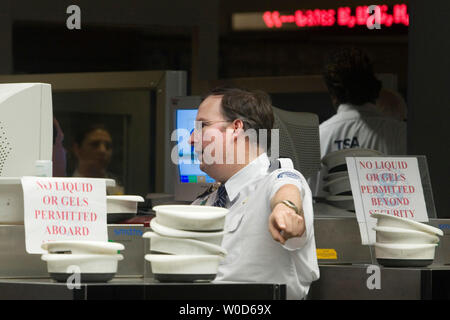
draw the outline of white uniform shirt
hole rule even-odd
[[[406,154],[406,123],[384,116],[372,103],[367,103],[361,106],[355,106],[348,104],[342,104],[338,107],[337,114],[321,124],[319,128],[320,133],[321,153],[321,158],[331,152],[343,149],[359,147],[377,150],[388,155],[402,155]]]
[[[287,284],[287,299],[303,299],[307,295],[311,282],[319,278],[319,272],[314,235],[313,220],[312,195],[306,180],[297,170],[285,168],[271,170],[268,156],[264,153],[234,175],[224,184],[229,198],[229,212],[226,217],[225,224],[225,235],[221,244],[229,253],[219,267],[216,281],[261,282]],[[279,188],[286,184],[293,184],[299,188],[302,199],[306,230],[302,237],[292,238],[288,240],[284,246],[274,240],[268,229],[268,222],[271,212],[270,201]],[[206,197],[196,200],[194,204],[202,204],[212,205],[215,200],[217,191]]]
[[[349,148],[364,148],[377,150],[387,155],[406,155],[406,124],[402,122],[386,116],[379,111],[374,104],[367,103],[361,106],[356,106],[348,104],[341,104],[338,108],[336,114],[319,126],[321,151],[321,158],[331,152]],[[315,195],[324,196],[327,194],[323,190],[323,178],[327,173],[327,169],[323,167],[317,178],[319,182],[311,181],[311,186]]]

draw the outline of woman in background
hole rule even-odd
[[[112,188],[108,188],[108,194],[124,194],[124,189],[120,184],[117,178],[107,170],[109,164],[112,156],[112,139],[111,135],[104,125],[100,124],[93,124],[81,129],[77,134],[76,134],[72,149],[77,160],[77,165],[72,177],[106,178],[116,180],[116,187]]]

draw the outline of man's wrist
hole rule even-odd
[[[299,208],[291,201],[286,199],[284,200],[279,201],[274,204],[273,208],[275,208],[277,205],[282,204],[287,207],[294,210],[296,214],[301,215]]]

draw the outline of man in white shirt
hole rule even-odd
[[[406,121],[407,117],[407,105],[404,99],[399,92],[390,89],[382,88],[380,91],[378,98],[376,102],[376,105],[381,112],[388,117],[396,119],[400,121]]]
[[[325,67],[324,76],[333,104],[337,110],[336,114],[322,123],[319,128],[320,134],[321,154],[322,158],[331,152],[349,148],[360,148],[373,149],[388,155],[406,155],[406,124],[383,114],[375,104],[381,90],[381,82],[375,77],[370,60],[364,52],[355,48],[344,48],[330,55]],[[315,188],[315,195],[325,195],[322,189],[323,183],[323,177],[326,173],[326,168],[322,168],[318,179],[319,183]]]
[[[216,281],[265,282],[287,284],[287,299],[302,299],[306,297],[311,283],[319,277],[313,226],[312,194],[302,174],[292,168],[279,168],[275,163],[271,164],[261,140],[255,139],[248,135],[249,130],[272,129],[274,119],[270,99],[266,93],[224,88],[210,93],[199,107],[196,121],[201,122],[191,136],[190,142],[193,144],[201,162],[200,168],[221,184],[214,192],[204,194],[192,203],[220,206],[229,208],[225,223],[225,234],[222,245],[229,253],[220,265]]]

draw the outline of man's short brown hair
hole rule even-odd
[[[244,125],[244,130],[253,129],[258,133],[260,129],[267,129],[267,148],[270,148],[271,129],[273,128],[274,122],[274,117],[271,99],[268,94],[260,90],[248,90],[235,87],[221,86],[210,91],[205,97],[205,99],[210,96],[222,96],[221,105],[221,110],[222,114],[227,121],[232,121],[239,119],[243,121]]]
[[[345,103],[349,103],[355,105],[361,105],[368,102],[374,103],[378,97],[381,87],[381,82],[376,77],[373,70],[373,66],[368,56],[363,50],[352,47],[339,49],[330,54],[326,62],[323,76],[326,84],[331,95],[335,98],[338,105]]]

